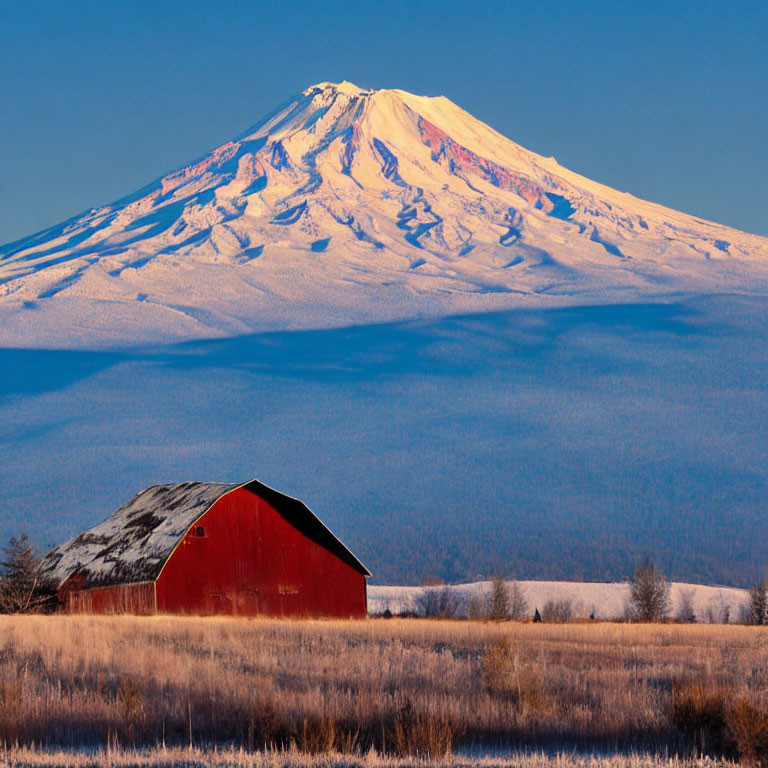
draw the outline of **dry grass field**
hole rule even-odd
[[[296,751],[285,752],[269,751],[253,753],[242,750],[205,750],[187,747],[145,750],[100,750],[93,752],[51,751],[23,748],[10,748],[0,752],[0,764],[7,768],[419,768],[721,768],[735,765],[726,761],[701,758],[683,759],[650,755],[597,755],[526,753],[513,754],[503,758],[493,757],[470,758],[451,755],[435,760],[412,758],[396,758],[370,753],[363,755],[341,755],[337,754],[309,755]]]
[[[365,756],[374,750],[384,762],[400,756],[449,760],[447,754],[504,754],[498,750],[542,749],[654,754],[658,756],[733,755],[757,764],[763,760],[761,733],[768,733],[768,629],[742,626],[581,624],[556,625],[415,620],[300,621],[170,618],[29,616],[0,618],[0,742],[21,747],[0,759],[7,764],[40,764],[26,747],[71,751],[99,748],[221,747],[230,755],[222,764],[237,764],[237,756],[266,748],[320,756],[335,753]],[[187,764],[178,752],[167,752],[169,765]]]

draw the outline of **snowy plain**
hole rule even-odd
[[[566,601],[571,606],[574,619],[614,620],[626,617],[629,600],[629,585],[625,582],[520,581],[516,582],[527,605],[526,618],[531,619],[536,608],[541,612],[548,602]],[[731,623],[739,620],[741,610],[748,600],[748,590],[734,588],[672,582],[670,586],[670,617],[675,618],[685,602],[692,608],[696,621],[708,623]],[[370,616],[382,616],[387,610],[392,614],[414,613],[418,615],[422,612],[422,597],[425,588],[416,586],[383,586],[371,585],[368,591],[368,608]],[[474,598],[481,605],[486,605],[492,588],[490,581],[448,586],[456,600],[459,616],[465,616],[468,602]],[[426,589],[443,590],[440,586]]]

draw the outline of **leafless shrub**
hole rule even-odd
[[[681,589],[678,608],[674,619],[679,623],[696,623],[696,615],[694,609],[694,599],[695,591],[692,587],[687,589]]]
[[[318,718],[304,718],[300,727],[297,740],[298,749],[303,752],[311,754],[325,754],[335,750],[337,739],[337,726],[334,720],[325,715]]]
[[[672,691],[672,699],[670,709],[670,719],[683,738],[688,747],[698,754],[707,755],[721,755],[726,752],[727,742],[727,732],[725,719],[726,705],[726,696],[720,688],[703,679],[697,679],[674,683]]]
[[[488,597],[486,617],[490,620],[495,621],[520,620],[524,618],[528,610],[527,602],[523,590],[516,580],[506,581],[500,576],[495,576],[491,584],[491,591]]]
[[[118,722],[125,738],[133,741],[137,734],[137,729],[141,728],[145,714],[144,691],[143,687],[136,679],[124,678],[118,682],[116,693],[116,699],[118,711]]]
[[[541,618],[543,622],[550,623],[567,623],[573,620],[573,604],[571,599],[561,599],[559,600],[549,600],[543,607],[541,611]]]
[[[466,616],[469,621],[477,621],[485,619],[487,616],[487,611],[484,603],[478,595],[472,594],[466,602]]]
[[[491,590],[488,601],[488,619],[495,621],[505,621],[510,619],[510,593],[506,582],[501,576],[497,576],[492,579]]]
[[[724,600],[722,592],[716,597],[711,598],[707,606],[705,613],[705,622],[711,624],[729,624],[731,619],[731,608]]]
[[[642,622],[659,622],[665,619],[669,610],[669,598],[670,584],[652,561],[637,567],[630,581],[630,603],[633,618]]]
[[[670,712],[671,720],[695,754],[713,757],[739,757],[744,764],[761,768],[768,766],[768,712],[742,696],[734,696],[733,692],[706,678],[700,677],[677,684],[673,688]]]
[[[737,698],[728,707],[726,713],[726,722],[729,735],[735,745],[741,759],[745,764],[759,768],[768,768],[768,712],[757,707],[749,701],[743,698]]]
[[[286,747],[290,741],[291,733],[284,716],[273,703],[268,701],[251,701],[249,708],[249,714],[247,722],[247,745],[250,752],[256,749],[278,749]]]
[[[12,680],[0,680],[0,738],[4,743],[17,739],[23,723],[22,700],[22,693],[17,683]]]
[[[321,716],[304,717],[296,729],[296,733],[290,736],[289,743],[303,753],[315,755],[324,755],[330,753],[337,753],[350,755],[359,752],[359,730],[355,728],[345,728],[335,719],[324,712]]]
[[[768,589],[765,580],[753,586],[750,590],[747,604],[746,623],[757,626],[765,625],[768,619]]]
[[[447,585],[437,586],[424,586],[421,592],[417,597],[417,611],[419,615],[428,618],[440,618],[445,619],[457,617],[459,602],[454,589]]]
[[[518,621],[524,619],[528,612],[528,603],[522,588],[517,581],[512,581],[509,585],[509,607],[510,619]]]
[[[389,747],[396,755],[402,757],[411,756],[426,759],[438,759],[446,756],[452,750],[454,731],[448,720],[433,713],[417,713],[410,701],[406,701],[395,717]]]
[[[487,644],[481,660],[481,669],[485,686],[490,693],[496,696],[505,696],[512,687],[511,662],[511,653],[508,641],[504,637]]]
[[[514,652],[505,638],[499,638],[486,646],[481,663],[481,668],[485,686],[492,695],[508,702],[520,710],[539,708],[542,702],[542,687],[540,674],[533,666],[524,663],[518,654]]]

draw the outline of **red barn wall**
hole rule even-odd
[[[63,594],[66,613],[124,614],[149,615],[156,613],[155,590],[155,582],[142,582],[140,583],[83,589],[67,589]]]
[[[171,555],[156,582],[157,610],[161,612],[199,614],[354,617],[365,617],[367,613],[365,577],[326,549],[312,541],[284,519],[270,504],[243,487],[220,498],[185,536]],[[203,526],[206,534],[202,538],[195,535],[196,526]]]

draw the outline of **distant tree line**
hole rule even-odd
[[[465,618],[469,620],[506,621],[522,621],[530,619],[535,622],[564,623],[572,621],[574,617],[573,601],[566,599],[546,601],[540,610],[537,605],[531,614],[530,606],[522,588],[516,580],[506,580],[499,575],[492,579],[489,592],[485,597],[473,593],[464,599],[457,590],[449,585],[427,584],[418,595],[416,601],[416,611],[412,614],[404,614],[432,618],[450,619]],[[390,610],[385,615],[392,615]]]
[[[497,576],[492,579],[488,594],[467,593],[458,588],[432,581],[424,586],[416,598],[415,609],[411,615],[432,618],[501,621],[530,621],[546,623],[567,623],[577,619],[577,611],[573,600],[568,598],[552,599],[539,606],[530,606],[522,587],[516,580]],[[750,589],[747,601],[742,605],[737,616],[731,617],[730,606],[724,603],[720,606],[708,606],[702,616],[697,616],[694,602],[695,592],[693,588],[678,590],[676,611],[673,616],[670,596],[671,584],[653,561],[649,560],[637,566],[628,581],[628,596],[623,615],[611,618],[619,621],[652,623],[659,622],[695,623],[699,621],[710,623],[731,623],[732,617],[739,623],[754,625],[768,625],[768,583],[761,582]],[[596,619],[597,608],[593,607],[588,618]],[[393,615],[388,609],[384,615]],[[578,618],[587,618],[583,613]]]

